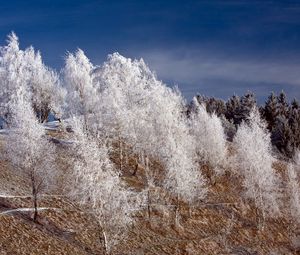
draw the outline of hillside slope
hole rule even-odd
[[[196,206],[190,207],[181,201],[177,200],[160,187],[153,187],[148,194],[151,202],[148,209],[136,214],[134,226],[130,229],[128,238],[119,242],[112,252],[114,254],[270,254],[300,254],[300,232],[287,214],[275,219],[267,219],[262,228],[258,228],[259,213],[252,204],[241,200],[242,187],[239,179],[228,171],[223,177],[219,177],[211,183],[207,199]],[[16,210],[18,208],[31,208],[31,201],[29,185],[22,178],[11,174],[9,162],[1,160],[0,168],[0,254],[9,254],[13,255],[24,254],[104,254],[103,239],[100,226],[93,214],[61,195],[64,183],[51,195],[45,195],[40,199],[39,207],[44,209],[40,211],[38,222],[34,223],[31,218],[31,212]],[[142,189],[145,185],[144,171],[140,166],[135,175],[131,175],[135,168],[130,163],[124,167],[123,179],[131,188]],[[61,168],[62,172],[66,171],[64,156],[65,146],[57,145],[61,151]],[[276,169],[284,175],[285,167],[284,163],[277,162]],[[209,177],[211,173],[207,167],[203,167],[202,171]],[[52,132],[52,136],[59,136],[62,134]],[[160,168],[154,163],[151,168]]]

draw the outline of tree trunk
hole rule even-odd
[[[37,195],[35,194],[33,199],[34,207],[34,212],[33,221],[36,222],[37,220],[38,214],[37,205],[38,207],[37,202]]]
[[[109,250],[107,236],[103,226],[102,226],[101,222],[97,219],[97,222],[99,230],[101,230],[102,237],[100,237],[100,242],[103,243],[104,253],[106,255],[110,254],[109,253]],[[103,236],[103,240],[102,238]]]
[[[120,171],[122,174],[123,166],[123,157],[122,142],[120,136],[119,139],[119,153],[120,167]]]
[[[107,241],[107,237],[105,231],[103,230],[104,245],[105,250],[105,254],[109,254],[108,244]]]
[[[85,112],[84,115],[84,129],[86,132],[88,128],[87,125],[87,117]]]
[[[47,106],[46,108],[42,110],[41,115],[41,123],[44,123],[46,121],[47,122],[49,116],[50,110]]]
[[[180,211],[179,205],[180,207],[179,202],[179,196],[177,193],[177,197],[175,211],[175,225],[177,228],[180,224],[179,223],[179,209]]]
[[[151,205],[150,207],[151,203],[150,194],[150,190],[148,187],[147,197],[148,195],[148,202],[147,206],[148,214],[149,221],[150,221],[151,215]]]
[[[138,163],[136,159],[136,166],[133,173],[132,172],[132,176],[135,176],[137,172],[138,168]]]
[[[263,230],[264,230],[265,218],[266,218],[265,215],[265,210],[263,206],[263,201],[261,189],[259,189],[259,193],[260,205],[260,211],[261,217],[259,217],[260,219],[260,229]]]
[[[31,178],[32,192],[33,205],[34,209],[33,221],[36,222],[37,220],[38,214],[37,205],[38,207],[37,200],[37,193],[35,179],[33,174],[31,174]]]

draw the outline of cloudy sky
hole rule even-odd
[[[137,58],[142,57],[157,74],[159,79],[163,80],[170,86],[178,85],[188,99],[198,93],[227,99],[232,94],[242,94],[248,91],[254,91],[261,103],[271,91],[286,91],[290,98],[300,98],[300,1],[282,1],[204,0],[200,1],[152,0],[121,1],[80,0],[25,0],[0,1],[0,44],[4,44],[8,33],[13,30],[19,36],[22,48],[32,45],[41,51],[46,64],[58,70],[63,64],[63,59],[67,51],[74,51],[78,47],[82,48],[94,64],[101,64],[106,58],[107,54],[117,51],[126,57]]]

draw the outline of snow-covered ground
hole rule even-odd
[[[7,135],[9,131],[8,129],[0,129],[0,135]]]
[[[29,198],[33,196],[31,195],[8,195],[4,193],[1,194],[0,192],[0,198]],[[39,195],[39,197],[66,197],[63,195],[52,195],[43,194]]]
[[[9,210],[1,212],[0,211],[0,215],[9,214],[17,212],[33,212],[35,209],[33,208],[18,208]],[[53,210],[57,211],[61,211],[63,209],[58,208],[46,207],[40,207],[36,209],[38,210],[38,211]]]
[[[70,127],[68,120],[65,120],[61,122],[57,121],[53,121],[45,123],[43,125],[46,131],[56,131],[58,132],[63,130],[66,128]],[[64,139],[54,138],[53,137],[51,138],[54,143],[64,145],[69,145],[73,144],[73,141],[68,140]],[[9,134],[9,133],[14,131],[14,129],[0,129],[0,137],[2,136],[4,137]]]
[[[55,121],[47,122],[42,125],[45,127],[45,130],[50,131],[60,131],[64,128],[63,127],[68,125],[68,121],[67,120],[63,122]],[[7,135],[8,133],[9,132],[13,130],[14,129],[8,129],[2,128],[4,129],[0,129],[0,135]]]
[[[59,131],[62,127],[62,122],[56,121],[50,121],[52,122],[47,122],[43,124],[46,130],[53,131]]]

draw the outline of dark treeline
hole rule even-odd
[[[253,107],[257,107],[262,117],[267,123],[268,130],[270,131],[272,143],[275,149],[285,156],[290,157],[294,155],[295,150],[299,149],[300,145],[300,111],[299,102],[294,98],[290,103],[287,99],[286,95],[283,91],[277,95],[273,93],[269,96],[264,105],[259,106],[253,93],[249,92],[240,97],[235,94],[226,101],[212,97],[208,97],[200,95],[197,95],[198,102],[204,104],[207,110],[210,114],[214,113],[221,118],[229,140],[232,139],[238,127],[243,121],[247,121],[250,112]],[[189,105],[189,110],[191,109],[191,105]]]

